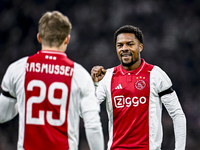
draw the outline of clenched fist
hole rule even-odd
[[[104,75],[105,77],[106,70],[106,68],[105,70],[103,66],[94,66],[91,71],[91,76],[93,80],[93,82],[98,82],[103,79]]]

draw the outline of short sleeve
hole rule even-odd
[[[155,89],[156,93],[160,93],[168,89],[172,86],[172,83],[170,79],[166,73],[159,67],[158,66],[154,66],[154,67],[151,73],[152,77],[151,79],[152,79],[155,85],[153,86],[157,89]]]

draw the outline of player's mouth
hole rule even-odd
[[[124,59],[132,57],[132,53],[122,53],[120,54],[121,58],[126,58]]]

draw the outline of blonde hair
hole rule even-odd
[[[51,12],[47,12],[43,15],[39,21],[39,28],[38,26],[39,34],[43,44],[51,47],[54,46],[58,47],[62,44],[65,39],[70,33],[72,26],[67,16],[65,16],[61,13],[57,11],[53,11]]]

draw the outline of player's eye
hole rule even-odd
[[[119,48],[123,46],[122,44],[118,44],[117,47]]]
[[[133,46],[134,44],[133,43],[129,43],[128,46]]]

